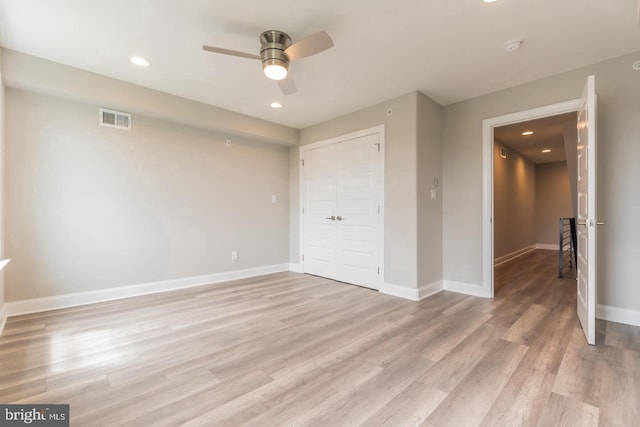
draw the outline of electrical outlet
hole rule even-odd
[[[234,249],[231,253],[231,260],[233,261],[237,261],[238,257],[238,252],[235,250]]]
[[[277,198],[275,194],[274,193],[271,197],[271,202],[275,204],[277,202]]]
[[[431,200],[435,200],[437,197],[437,193],[436,189],[431,189]]]

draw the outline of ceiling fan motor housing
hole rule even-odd
[[[264,68],[271,65],[276,65],[288,68],[289,59],[284,52],[291,44],[291,38],[284,32],[276,30],[270,30],[264,32],[260,35],[262,64]]]

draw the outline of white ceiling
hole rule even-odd
[[[564,123],[571,123],[575,128],[577,121],[577,114],[573,112],[513,124],[495,128],[494,131],[494,138],[499,144],[507,146],[518,152],[526,158],[536,164],[566,161],[564,142]],[[530,131],[535,132],[531,135],[525,136],[521,134],[526,131]],[[550,153],[542,153],[542,149],[551,149]]]
[[[487,5],[480,0],[269,0],[99,0],[0,0],[0,45],[15,50],[162,91],[297,128],[302,128],[418,89],[443,105],[445,105],[625,54],[640,50],[640,31],[636,24],[635,0],[501,0]],[[334,40],[335,48],[296,62],[291,67],[299,92],[283,97],[275,83],[263,77],[260,62],[204,52],[200,46],[206,44],[258,54],[260,32],[276,28],[290,34],[294,41],[320,30],[326,30]],[[144,56],[153,63],[149,69],[139,69],[127,60],[134,55]],[[517,39],[525,41],[521,50],[506,54],[504,44]],[[268,105],[278,99],[285,107],[274,111]]]

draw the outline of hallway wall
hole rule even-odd
[[[559,231],[559,218],[572,217],[572,210],[571,195],[567,164],[566,162],[556,162],[552,163],[537,164],[535,168],[536,204],[535,215],[535,239],[537,244],[550,245],[558,245],[559,241],[558,235]]]
[[[514,150],[507,148],[498,141],[494,145],[494,258],[499,258],[522,250],[536,244],[536,165]],[[507,149],[507,158],[501,158],[500,152],[502,147]]]

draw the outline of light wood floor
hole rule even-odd
[[[497,296],[491,300],[443,292],[417,303],[320,278],[288,273],[57,311],[10,318],[0,342],[0,403],[69,403],[72,426],[99,425],[281,426],[286,425],[341,426],[511,426],[530,425],[553,426],[640,426],[640,328],[600,321],[597,347],[586,345],[575,314],[575,281],[555,278],[555,252],[536,251],[496,270]]]

